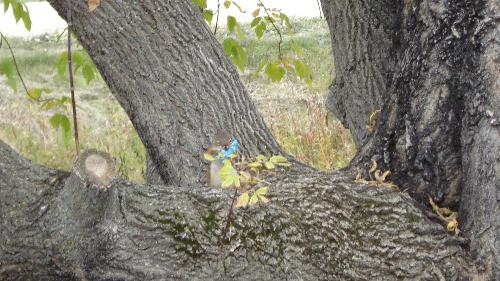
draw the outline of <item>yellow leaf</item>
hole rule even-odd
[[[253,13],[252,11],[252,16],[255,17],[257,17],[258,16],[260,12],[260,8],[257,8]]]
[[[369,118],[369,126],[368,124],[367,128],[369,132],[373,132],[375,128],[378,113],[382,112],[381,111],[380,109],[372,112]]]
[[[249,199],[249,197],[248,192],[246,192],[242,194],[238,197],[237,204],[236,203],[235,208],[243,207],[247,205],[248,205]]]
[[[90,13],[91,12],[95,10],[100,4],[101,0],[88,0],[88,5]]]
[[[217,159],[209,153],[204,153],[204,155],[203,155],[205,160],[211,161],[215,161]]]
[[[257,156],[256,159],[258,161],[267,161],[267,157],[265,157],[265,156],[261,154]]]
[[[447,226],[447,230],[450,232],[452,232],[457,233],[458,231],[458,221],[455,219],[454,219],[449,222],[448,222]]]
[[[245,171],[239,171],[239,174],[244,178],[242,179],[248,180],[252,178],[252,175],[249,173]]]
[[[250,163],[247,165],[251,168],[257,168],[255,169],[260,168],[262,167],[262,164],[258,162],[253,162],[251,163]]]
[[[262,187],[258,189],[255,192],[255,194],[260,195],[258,196],[263,195],[267,194],[268,190],[268,187]]]
[[[272,162],[268,161],[269,162],[265,162],[264,165],[266,168],[266,169],[270,170],[275,168],[274,164]]]
[[[392,173],[389,171],[387,171],[383,173],[382,174],[380,170],[376,170],[374,174],[374,176],[377,182],[382,183],[384,183],[386,181],[386,177],[390,175]]]
[[[375,160],[371,160],[372,164],[371,169],[370,167],[369,173],[371,174],[377,170],[377,162]]]
[[[255,192],[251,197],[249,203],[251,205],[253,205],[257,203],[258,201],[258,196]]]
[[[275,155],[270,158],[270,161],[276,164],[279,163],[285,163],[289,161],[283,156],[279,155]]]
[[[268,203],[270,201],[267,197],[260,195],[259,198],[263,203]]]

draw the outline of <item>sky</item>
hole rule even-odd
[[[47,2],[29,2],[27,4],[32,22],[32,28],[30,32],[25,29],[21,20],[16,24],[10,8],[6,13],[2,13],[3,9],[0,12],[0,30],[5,36],[28,37],[39,36],[46,33],[53,34],[61,32],[65,28],[66,24],[50,6]],[[320,12],[317,0],[262,0],[266,7],[271,8],[278,8],[290,17],[318,17]],[[251,13],[256,9],[258,1],[254,0],[240,0],[234,1],[238,4],[246,11],[242,14],[233,4],[226,10],[223,5],[224,0],[219,0],[221,4],[220,22],[225,24],[225,19],[229,13],[238,18],[239,21],[250,21],[252,17]],[[207,0],[208,7],[216,10],[218,0]]]

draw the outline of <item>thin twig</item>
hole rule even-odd
[[[72,109],[74,128],[74,136],[77,155],[81,154],[80,153],[80,149],[78,133],[77,117],[76,106],[76,101],[74,91],[74,83],[72,63],[71,42],[71,29],[72,25],[71,10],[71,0],[67,0],[67,20],[68,26],[67,28],[68,40],[67,44],[68,48],[68,66],[70,83],[71,101],[72,105]]]
[[[237,191],[239,190],[235,189],[231,204],[228,211],[226,223],[222,233],[222,238],[220,242],[220,248],[222,251],[224,241],[226,240],[226,235],[228,231],[230,226],[234,203],[236,199]]]
[[[4,39],[11,54],[12,59],[18,75],[25,90],[27,95],[29,96],[28,90],[23,78],[19,70],[19,66],[18,65],[14,54],[10,44],[9,43],[6,37],[0,31],[0,35],[3,41]],[[1,42],[0,44],[1,46]]]
[[[220,0],[218,0],[217,3],[217,13],[215,26],[214,33],[214,37],[217,33],[219,19],[220,9]]]
[[[279,58],[282,59],[281,45],[283,41],[282,35],[280,31],[277,27],[274,22],[274,19],[269,15],[268,10],[264,5],[262,1],[260,0],[258,0],[259,2],[262,6],[269,19],[269,20],[278,34],[279,36],[278,48]]]

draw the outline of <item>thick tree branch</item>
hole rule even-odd
[[[230,242],[219,252],[220,230],[225,221],[226,208],[232,193],[208,189],[189,190],[166,186],[141,186],[118,180],[107,190],[88,188],[81,183],[78,177],[40,167],[24,159],[0,141],[0,213],[2,217],[0,228],[0,280],[72,280],[76,278],[83,280],[282,280],[290,279],[313,280],[426,280],[467,278],[463,269],[467,267],[460,240],[445,233],[442,226],[431,222],[414,206],[408,196],[385,188],[354,184],[350,178],[337,173],[329,174],[293,169],[277,178],[269,179],[273,184],[270,203],[249,208],[236,210],[228,236]]]

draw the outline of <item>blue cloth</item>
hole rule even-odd
[[[224,155],[221,156],[219,155],[218,154],[217,159],[222,160],[224,160],[230,157],[230,155],[234,153],[238,148],[238,141],[234,138],[233,138],[231,143],[227,150],[226,150],[221,147],[217,147],[217,150]]]

